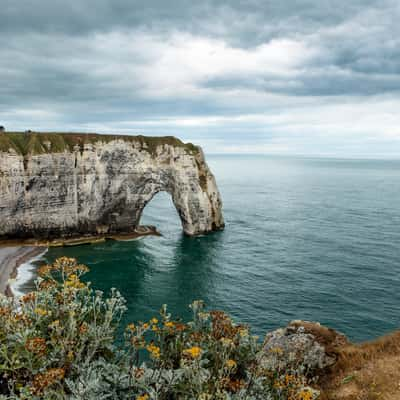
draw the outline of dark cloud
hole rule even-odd
[[[397,0],[303,0],[293,1],[263,0],[231,1],[207,0],[196,2],[185,0],[154,1],[132,0],[3,0],[0,10],[0,118],[4,125],[66,128],[83,127],[105,130],[115,127],[133,131],[168,133],[183,129],[209,140],[231,134],[241,143],[248,129],[267,141],[286,130],[293,133],[295,123],[288,117],[270,124],[269,116],[293,113],[300,115],[314,112],[315,108],[347,103],[375,104],[376,97],[390,98],[390,108],[400,102],[400,5]],[[389,119],[385,113],[385,122],[391,122],[384,130],[389,135],[398,121],[391,114]],[[318,123],[311,117],[300,129],[311,132]],[[239,122],[233,119],[239,115],[245,116]]]
[[[134,27],[142,29],[159,30],[178,29],[223,35],[234,38],[239,42],[245,42],[244,38],[251,42],[264,41],[268,35],[291,34],[307,32],[320,26],[334,26],[370,7],[382,6],[382,1],[374,0],[358,0],[334,2],[330,0],[299,0],[295,2],[288,0],[284,1],[268,0],[229,1],[209,0],[194,2],[187,0],[152,0],[148,1],[138,0],[43,0],[39,2],[35,0],[3,0],[1,10],[2,22],[0,26],[0,32],[58,32],[74,35],[85,34],[92,31],[106,31],[123,28],[128,29]]]

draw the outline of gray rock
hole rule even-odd
[[[269,368],[301,370],[304,374],[316,370],[325,368],[334,365],[337,359],[337,352],[334,350],[348,342],[345,336],[331,329],[322,326],[318,323],[303,321],[293,321],[285,328],[281,328],[267,334],[265,338],[263,352],[263,358],[262,362]]]

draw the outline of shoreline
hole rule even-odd
[[[10,297],[14,296],[10,286],[10,280],[17,278],[18,269],[21,265],[27,262],[37,256],[46,251],[47,247],[43,246],[13,246],[11,247],[0,247],[0,293]]]
[[[22,246],[27,247],[40,247],[42,248],[72,246],[87,244],[92,244],[104,242],[109,240],[122,241],[131,241],[146,236],[162,236],[155,226],[142,225],[137,227],[134,231],[128,232],[96,234],[76,235],[65,237],[46,239],[37,239],[33,238],[21,239],[0,239],[0,249],[8,247],[18,247]]]
[[[47,250],[52,247],[65,247],[94,244],[104,242],[109,240],[122,241],[132,241],[145,236],[162,236],[154,226],[139,226],[132,232],[113,234],[85,235],[49,240],[25,239],[20,240],[16,239],[0,240],[0,293],[10,297],[14,296],[10,283],[10,280],[17,278],[18,272],[18,268],[22,265],[30,261]]]

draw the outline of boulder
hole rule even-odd
[[[323,326],[318,323],[305,321],[293,321],[285,328],[281,328],[271,332],[266,335],[263,348],[263,363],[269,368],[273,368],[298,370],[306,374],[332,366],[336,363],[338,356],[338,349],[344,345],[349,343],[346,337],[340,333],[332,329]]]

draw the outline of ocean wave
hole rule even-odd
[[[28,261],[20,265],[17,270],[17,274],[16,278],[9,281],[9,285],[12,292],[15,297],[20,297],[26,293],[29,286],[29,283],[33,281],[36,276],[36,271],[37,269],[35,263],[41,260],[47,252],[48,248],[41,253]]]

